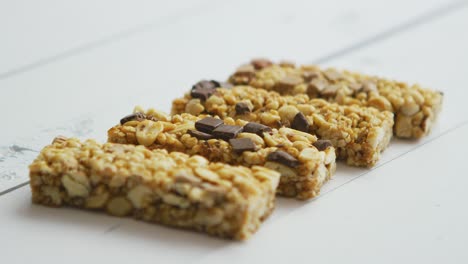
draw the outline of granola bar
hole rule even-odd
[[[216,115],[222,118],[228,117],[261,123],[274,128],[279,128],[283,126],[289,127],[316,135],[322,139],[330,140],[337,151],[337,158],[346,160],[349,165],[371,167],[378,161],[380,154],[388,145],[392,135],[393,115],[390,111],[381,111],[368,107],[362,107],[354,105],[346,106],[330,103],[322,99],[309,99],[308,95],[304,94],[292,96],[282,96],[276,92],[245,86],[237,86],[230,88],[210,88],[206,85],[203,89],[196,86],[182,98],[173,100],[172,113],[177,114],[185,112],[196,115],[201,114],[207,114]],[[199,98],[199,93],[212,94],[204,98]],[[214,90],[209,93],[204,90]],[[221,86],[220,83],[213,86]]]
[[[126,145],[109,143],[99,144],[92,140],[81,142],[76,139],[57,138],[54,143],[44,148],[30,166],[30,186],[32,190],[32,202],[53,207],[67,206],[104,211],[115,216],[133,216],[134,218],[181,228],[191,229],[222,237],[243,240],[251,236],[274,208],[275,190],[279,181],[279,173],[259,166],[249,168],[210,162],[201,156],[191,156],[178,152],[169,153],[165,150],[149,150],[142,146]]]
[[[288,128],[272,129],[262,124],[229,118],[223,120],[204,115],[196,116],[185,113],[180,115],[175,115],[169,120],[152,121],[141,117],[148,116],[150,111],[144,111],[138,108],[135,113],[122,119],[120,125],[115,126],[108,131],[108,142],[143,145],[151,149],[165,149],[169,151],[177,151],[192,155],[200,155],[206,157],[208,160],[250,167],[258,165],[277,170],[281,175],[277,193],[284,196],[300,199],[309,199],[318,195],[321,187],[331,176],[336,169],[335,152],[330,142],[321,140],[310,134]]]
[[[395,136],[402,138],[420,138],[428,134],[442,106],[443,93],[429,89],[425,89],[416,84],[412,85],[401,82],[388,80],[383,78],[346,71],[340,71],[333,68],[324,69],[314,65],[307,65],[297,66],[293,63],[288,62],[276,64],[264,59],[257,59],[246,65],[241,66],[228,80],[234,84],[241,85],[247,84],[253,87],[276,91],[283,95],[307,94],[312,98],[321,98],[344,105],[356,105],[372,107],[393,112],[395,120],[394,131]]]

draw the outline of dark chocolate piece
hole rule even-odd
[[[344,75],[340,72],[334,69],[328,69],[323,72],[323,73],[328,80],[332,82],[336,82],[340,80],[344,79]]]
[[[200,140],[208,140],[213,138],[214,137],[210,134],[195,130],[188,130],[188,134]]]
[[[235,79],[236,84],[248,84],[256,75],[254,66],[250,64],[246,64],[248,65],[243,65],[239,67],[236,71],[233,76]]]
[[[223,124],[223,121],[219,119],[211,117],[207,117],[200,120],[195,123],[195,127],[197,130],[202,132],[211,134],[215,128],[216,128]]]
[[[192,86],[191,95],[194,98],[198,98],[203,101],[204,101],[209,98],[209,97],[215,93],[216,89],[220,87],[220,83],[216,81],[212,80],[211,81],[205,80],[203,80],[199,82]]]
[[[243,132],[252,133],[256,134],[262,137],[264,132],[269,132],[273,130],[269,127],[262,124],[253,122],[250,122],[246,124],[243,129]]]
[[[290,75],[283,77],[279,82],[278,81],[277,88],[280,93],[292,91],[296,85],[302,84],[303,80],[301,77]]]
[[[225,124],[218,126],[217,128],[213,130],[212,135],[216,138],[220,138],[226,140],[228,140],[236,137],[243,129],[241,126],[229,125],[223,125]]]
[[[215,91],[215,89],[199,89],[197,90],[192,90],[191,93],[191,97],[193,98],[197,98],[201,100],[202,101],[206,101],[209,97],[213,95]]]
[[[220,83],[214,80],[204,80],[200,81],[192,86],[192,90],[207,89],[215,89],[219,87],[220,87]]]
[[[296,114],[291,125],[292,128],[303,132],[308,132],[309,130],[310,125],[307,119],[303,113],[301,112],[300,112]]]
[[[324,140],[320,139],[322,140],[317,140],[317,141],[313,143],[313,146],[317,148],[319,151],[323,151],[330,147],[332,147],[332,144],[330,140]]]
[[[259,58],[251,61],[251,63],[254,67],[256,70],[260,70],[264,68],[272,65],[273,64],[270,60],[261,58]]]
[[[291,61],[283,60],[284,61],[280,61],[279,64],[281,67],[288,68],[295,68],[295,63]]]
[[[238,138],[236,139],[230,139],[229,142],[232,147],[233,151],[239,154],[245,151],[254,151],[256,147],[253,141],[249,138]]]
[[[243,102],[237,102],[235,106],[235,110],[237,115],[242,115],[248,113],[250,113],[252,110],[247,103]]]
[[[277,162],[286,166],[294,168],[298,167],[300,164],[298,160],[288,153],[280,150],[278,150],[274,152],[269,153],[266,159],[269,161]]]
[[[306,71],[302,73],[302,76],[305,82],[309,82],[313,79],[318,77],[319,76],[317,72],[310,71]]]
[[[138,112],[136,113],[135,113],[128,115],[124,117],[120,120],[120,124],[123,125],[127,122],[135,120],[138,121],[142,121],[146,119],[146,115],[144,113]]]

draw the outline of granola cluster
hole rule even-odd
[[[178,115],[174,115],[171,121],[133,120],[127,121],[123,124],[115,126],[108,131],[108,142],[128,144],[140,144],[145,143],[149,149],[163,149],[181,152],[191,155],[201,155],[212,161],[222,162],[230,164],[250,167],[259,165],[276,170],[281,174],[280,184],[277,190],[278,194],[299,199],[309,199],[318,195],[321,187],[331,176],[335,170],[335,151],[332,146],[310,134],[285,127],[274,129],[255,123],[228,117],[223,120],[203,115],[196,116],[185,113]],[[234,128],[237,133],[228,135],[232,138],[227,138],[225,133],[218,137],[216,132],[226,129]],[[140,115],[146,115],[145,111],[136,113]],[[279,153],[281,154],[279,158],[273,158]],[[141,107],[135,110],[142,111]],[[211,128],[212,134],[208,134]]]
[[[330,103],[322,99],[309,99],[308,95],[304,94],[293,96],[282,96],[276,92],[259,89],[248,86],[235,86],[231,88],[217,88],[215,93],[204,100],[193,98],[192,94],[188,93],[182,98],[173,100],[172,114],[177,114],[187,112],[194,115],[209,114],[234,120],[243,120],[261,123],[270,127],[279,128],[284,126],[315,135],[323,139],[330,140],[337,151],[337,158],[346,160],[349,165],[371,167],[378,161],[380,154],[387,146],[392,136],[393,114],[388,111],[379,111],[373,108],[353,105],[346,106]],[[238,104],[246,105],[248,110],[244,110]]]
[[[331,68],[323,69],[314,65],[307,65],[297,66],[292,63],[285,63],[275,64],[267,60],[254,60],[249,64],[239,67],[235,73],[230,77],[229,81],[237,85],[248,85],[255,87],[278,92],[283,95],[299,95],[306,94],[311,98],[320,98],[343,105],[353,105],[373,107],[382,111],[392,111],[395,116],[394,134],[398,137],[405,138],[420,138],[428,134],[441,108],[443,96],[441,92],[425,89],[416,84],[412,85],[397,81],[393,81],[378,77],[365,75],[348,71],[342,71]]]
[[[43,149],[37,158],[30,166],[31,185],[33,196],[33,202],[51,206],[71,205],[76,207],[108,211],[110,215],[121,216],[131,215],[136,218],[185,228],[189,228],[228,238],[245,239],[249,237],[272,211],[276,188],[279,182],[279,173],[260,166],[245,167],[228,165],[221,163],[213,163],[198,155],[191,156],[178,152],[169,153],[165,150],[150,150],[142,146],[127,145],[107,143],[102,145],[92,140],[81,142],[76,139],[61,138]]]

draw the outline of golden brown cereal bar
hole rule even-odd
[[[35,203],[56,207],[65,205],[94,210],[104,210],[115,216],[131,216],[135,218],[181,228],[191,229],[222,237],[244,240],[250,237],[274,208],[275,190],[279,181],[279,172],[258,166],[249,168],[210,162],[201,156],[191,156],[178,152],[169,153],[164,150],[149,150],[142,146],[126,145],[109,143],[101,144],[91,140],[81,142],[76,139],[57,138],[53,144],[45,147],[30,166],[30,184],[32,191],[32,199]]]
[[[234,121],[231,117],[223,120],[207,116],[195,116],[188,114],[174,115],[171,120],[155,121],[140,118],[149,114],[140,109],[138,112],[122,119],[120,124],[108,130],[108,142],[131,144],[140,144],[152,149],[165,149],[169,151],[177,151],[192,155],[200,155],[205,157],[209,160],[250,167],[258,165],[276,170],[281,173],[280,183],[277,190],[278,194],[289,197],[295,197],[299,199],[308,199],[318,195],[321,187],[331,176],[335,170],[335,152],[330,142],[318,139],[310,134],[288,128],[272,129],[261,124],[242,120]]]
[[[328,101],[346,105],[356,105],[372,107],[393,112],[395,120],[394,132],[395,136],[403,138],[420,138],[428,134],[442,106],[443,93],[437,91],[421,88],[418,84],[411,85],[401,82],[388,80],[383,78],[346,71],[340,71],[333,68],[324,69],[314,65],[307,65],[297,66],[292,63],[284,63],[276,64],[264,59],[257,59],[246,65],[241,66],[228,80],[234,84],[241,85],[249,85],[255,87],[278,92],[283,95],[307,94],[311,98],[323,98]]]
[[[279,128],[283,126],[289,127],[315,135],[322,139],[330,140],[336,149],[338,158],[346,160],[349,165],[371,167],[378,161],[380,154],[387,146],[392,136],[393,114],[388,111],[381,111],[368,107],[362,107],[354,105],[344,106],[328,102],[322,99],[309,99],[308,95],[304,94],[293,96],[282,96],[276,92],[245,86],[237,86],[230,88],[204,88],[214,90],[211,95],[203,99],[197,98],[196,93],[202,89],[193,89],[182,98],[173,101],[172,114],[179,114],[185,112],[196,115],[201,114],[210,114],[224,118],[228,117],[261,123],[274,128]]]

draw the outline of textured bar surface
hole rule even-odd
[[[73,139],[57,138],[52,145],[46,146],[30,166],[30,184],[32,191],[32,202],[55,207],[68,205],[74,207],[105,211],[114,216],[130,216],[147,221],[160,223],[175,227],[191,229],[222,237],[244,240],[252,235],[274,208],[275,191],[279,181],[279,173],[259,166],[254,166],[250,169],[242,166],[232,166],[220,163],[211,163],[201,156],[189,156],[183,153],[175,152],[169,153],[164,150],[149,150],[142,146],[127,145],[107,143],[102,145],[90,140],[83,142]]]
[[[387,146],[392,136],[393,114],[388,111],[382,111],[369,107],[362,107],[354,105],[344,106],[328,102],[322,99],[309,99],[308,95],[304,94],[293,96],[282,96],[276,92],[259,89],[248,86],[237,86],[230,88],[217,88],[215,93],[205,100],[193,98],[189,92],[183,97],[173,101],[172,114],[187,112],[195,115],[202,114],[218,115],[222,118],[228,117],[261,123],[274,128],[278,128],[282,126],[291,127],[302,130],[317,136],[322,139],[330,140],[337,151],[338,158],[346,160],[349,165],[371,167],[378,161],[380,154]],[[239,103],[247,105],[250,111],[239,111]],[[304,116],[297,116],[301,112]]]
[[[420,138],[428,134],[442,107],[443,93],[436,91],[422,88],[416,84],[412,85],[405,83],[347,71],[342,71],[331,68],[323,69],[314,65],[307,65],[297,66],[292,63],[286,63],[274,64],[267,60],[253,60],[250,64],[241,66],[228,80],[234,84],[241,85],[248,85],[278,92],[283,95],[307,94],[311,98],[321,98],[344,105],[356,105],[372,107],[393,112],[395,120],[394,131],[395,136],[402,138]]]
[[[133,120],[111,128],[108,132],[108,142],[131,144],[142,144],[151,149],[165,149],[169,151],[178,151],[193,155],[197,154],[205,157],[209,160],[250,167],[257,165],[264,166],[279,171],[281,175],[277,193],[284,196],[305,199],[313,198],[319,194],[321,186],[330,178],[336,168],[334,148],[330,146],[319,150],[313,145],[318,142],[316,137],[303,132],[287,128],[273,129],[263,132],[254,132],[250,130],[252,124],[259,125],[241,120],[234,121],[231,117],[223,120],[224,125],[233,126],[237,129],[241,127],[242,131],[228,140],[214,137],[216,130],[213,131],[213,135],[207,134],[213,138],[206,139],[207,135],[197,131],[196,127],[206,129],[207,125],[195,125],[204,119],[205,115],[195,116],[186,114],[174,115],[170,121]],[[253,149],[241,150],[249,144],[245,145],[246,141],[252,145]],[[136,108],[136,111],[140,111],[144,114],[144,110]],[[213,124],[216,122],[207,122]],[[217,129],[221,128],[220,124]]]

